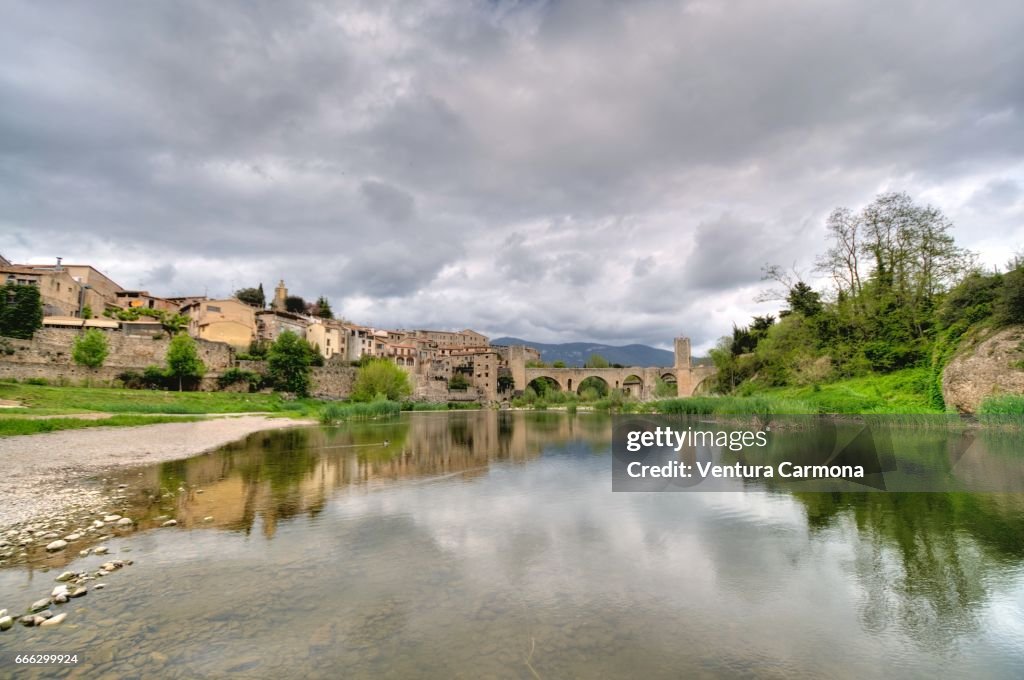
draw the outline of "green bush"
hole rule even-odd
[[[24,384],[31,385],[42,386],[46,386],[51,383],[46,379],[41,377],[32,377],[24,380]]]
[[[251,371],[246,370],[234,367],[228,369],[221,375],[217,378],[218,386],[223,389],[231,385],[244,382],[248,383],[251,391],[257,390],[263,381],[263,376]]]
[[[368,362],[359,370],[353,387],[352,400],[366,402],[374,400],[380,395],[389,400],[399,401],[409,396],[412,391],[408,376],[405,371],[387,359],[378,358]]]
[[[72,353],[73,360],[79,365],[91,368],[97,368],[102,366],[109,353],[107,339],[104,333],[97,329],[90,329],[76,337],[73,344]]]

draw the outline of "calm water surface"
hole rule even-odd
[[[1012,494],[610,493],[611,420],[594,415],[470,412],[406,415],[393,422],[264,433],[210,455],[121,473],[107,485],[128,484],[128,499],[110,507],[142,520],[138,532],[106,540],[114,557],[135,559],[135,565],[103,578],[108,587],[61,607],[70,617],[58,627],[0,632],[0,656],[20,651],[77,651],[86,662],[76,669],[20,669],[17,677],[160,678],[237,677],[637,678],[722,677],[812,678],[917,677],[1024,678],[1024,495]],[[58,571],[94,569],[109,557],[73,558],[37,555],[32,565],[0,570],[0,607],[18,611],[51,591]],[[1020,437],[980,436],[971,453],[973,474],[1003,476],[1024,472]],[[918,447],[942,446],[942,433],[908,435]],[[155,528],[157,515],[176,516],[179,527]]]

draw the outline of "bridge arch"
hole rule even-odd
[[[533,390],[538,396],[542,396],[550,391],[561,391],[564,389],[562,384],[558,379],[545,375],[541,375],[535,377],[529,381],[526,387]]]
[[[644,393],[644,386],[643,377],[634,373],[625,377],[620,388],[627,395],[638,398],[642,397]]]
[[[592,390],[596,392],[599,398],[606,397],[612,388],[608,381],[605,377],[598,375],[589,375],[582,379],[579,383],[576,390],[577,394],[582,396],[587,390]]]

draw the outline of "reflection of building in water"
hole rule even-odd
[[[322,510],[330,496],[339,491],[364,492],[375,487],[416,479],[461,474],[464,479],[484,475],[492,463],[524,463],[538,457],[546,447],[580,439],[595,446],[606,446],[611,439],[610,420],[601,416],[568,417],[563,414],[483,411],[411,414],[390,422],[354,423],[341,428],[306,428],[255,434],[245,441],[208,455],[158,466],[147,472],[147,484],[175,494],[180,486],[188,490],[177,495],[175,516],[181,526],[210,526],[249,531],[259,515],[264,535],[273,536],[279,520],[302,514],[314,515]]]

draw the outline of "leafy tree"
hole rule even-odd
[[[82,318],[87,320],[93,318],[93,312],[89,304],[82,307],[81,316]]]
[[[14,338],[31,339],[35,331],[42,327],[43,313],[43,307],[40,293],[38,287],[34,285],[19,285],[8,283],[0,292],[0,335]]]
[[[351,399],[355,401],[372,401],[381,396],[394,401],[401,400],[411,394],[412,388],[407,373],[389,360],[381,358],[374,358],[361,367],[356,378]]]
[[[554,368],[566,368],[567,366],[565,361],[559,360],[553,361],[551,367]]]
[[[300,314],[305,314],[307,311],[307,303],[301,296],[289,296],[285,298],[285,310],[289,312]]]
[[[202,377],[206,371],[205,365],[199,356],[195,340],[185,333],[179,333],[173,337],[168,348],[166,359],[167,367],[167,375],[172,378],[177,378],[179,391],[183,391],[183,379],[197,379]]]
[[[610,365],[607,359],[598,354],[591,354],[591,355],[585,364],[585,368],[608,368]]]
[[[798,281],[789,291],[786,298],[791,312],[795,312],[809,318],[817,315],[821,312],[823,308],[820,294],[803,281]]]
[[[1024,323],[1024,265],[1018,265],[1017,267],[1003,276],[1003,284],[999,296],[994,302],[997,321],[1002,324],[1015,324]]]
[[[448,390],[465,390],[469,388],[470,384],[463,373],[456,371],[448,382]]]
[[[83,334],[76,337],[73,344],[72,355],[73,359],[77,364],[91,368],[97,368],[102,366],[109,353],[107,339],[104,333],[97,329],[89,329]]]
[[[326,319],[332,319],[334,316],[328,299],[324,296],[320,296],[317,300],[313,307],[313,314],[318,317]]]
[[[595,376],[591,376],[581,381],[578,387],[579,394],[584,401],[591,401],[605,397],[608,393],[609,388],[607,382]]]
[[[267,353],[268,369],[268,376],[277,389],[303,396],[308,394],[311,381],[310,374],[314,351],[305,339],[290,331],[283,331],[270,347]]]
[[[266,305],[265,295],[263,289],[261,282],[257,288],[243,288],[235,292],[235,297],[242,302],[258,309],[264,309]]]
[[[515,389],[515,383],[514,378],[510,375],[499,375],[497,382],[500,391],[507,391]]]

